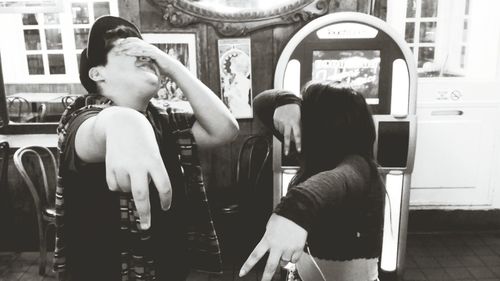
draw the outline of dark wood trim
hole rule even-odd
[[[500,231],[500,209],[493,209],[491,210],[411,210],[409,214],[408,227],[408,232],[411,233],[434,232],[469,232],[492,231]]]
[[[6,96],[4,83],[3,78],[3,74],[1,56],[0,54],[0,130],[4,128],[4,126],[7,126],[9,118],[8,117],[7,111]]]
[[[56,130],[59,123],[34,123],[20,124],[16,124],[8,123],[6,127],[0,128],[0,134],[11,135],[34,134],[56,134]]]

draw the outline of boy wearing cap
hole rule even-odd
[[[217,96],[180,63],[157,48],[143,41],[137,27],[122,18],[106,16],[96,20],[91,29],[87,48],[82,53],[80,65],[80,80],[90,94],[77,99],[64,113],[59,126],[60,167],[56,199],[57,223],[55,261],[55,268],[62,280],[186,280],[189,262],[206,271],[220,271],[220,254],[207,203],[199,165],[192,151],[198,146],[211,147],[231,141],[238,132],[237,122]],[[195,113],[161,113],[148,102],[158,90],[160,73],[168,75],[182,88]]]

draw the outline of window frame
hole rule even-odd
[[[494,42],[497,48],[500,47],[500,32],[495,31],[490,34],[481,33],[482,30],[499,23],[499,19],[492,19],[491,15],[500,5],[494,1],[485,2],[474,0],[439,0],[437,17],[423,19],[438,19],[436,30],[434,62],[439,66],[439,76],[426,77],[419,75],[419,79],[435,79],[440,80],[461,79],[465,81],[492,81],[500,77],[500,54],[492,47],[485,52],[480,50],[480,44],[491,44],[486,42]],[[406,11],[407,3],[413,0],[388,0],[387,22],[405,38],[405,31],[408,20]],[[419,38],[420,25],[415,25],[414,38]],[[465,46],[466,52],[463,58],[464,67],[461,66],[461,50]],[[416,0],[418,17],[421,7],[422,0]],[[428,46],[425,44],[407,43],[410,47],[421,46]],[[418,66],[418,52],[414,52],[414,57]],[[465,19],[467,22],[467,31],[463,28]],[[418,67],[419,74],[423,71],[422,67]],[[442,76],[443,73],[449,74],[454,76]],[[422,22],[422,18],[418,18],[416,22]],[[464,41],[464,33],[468,35]],[[465,9],[468,1],[468,10]],[[457,29],[457,26],[463,27]],[[495,6],[490,8],[487,6]]]
[[[94,3],[103,2],[109,3],[110,15],[119,16],[118,0],[72,0],[70,1],[64,1],[64,10],[59,13],[59,26],[61,30],[61,41],[63,45],[63,50],[49,50],[42,48],[33,52],[27,51],[25,47],[24,36],[24,30],[37,28],[42,33],[41,29],[44,29],[44,24],[23,26],[22,19],[23,14],[5,14],[1,16],[7,21],[12,22],[7,29],[6,40],[17,40],[17,44],[13,44],[12,48],[6,50],[5,45],[0,50],[0,71],[8,66],[12,73],[0,72],[0,112],[1,112],[0,134],[9,135],[40,134],[55,134],[58,122],[36,123],[13,123],[9,118],[7,107],[7,95],[4,84],[80,84],[77,57],[84,49],[76,49],[75,42],[75,35],[74,30],[80,28],[90,28],[94,20]],[[52,74],[45,72],[45,75],[29,75],[27,60],[27,56],[31,53],[44,53],[44,69],[50,72],[48,68],[48,55],[57,51],[64,54],[66,74]],[[89,24],[73,24],[71,8],[71,3],[86,3],[89,10]],[[40,42],[42,46],[46,45],[45,36],[40,35]],[[43,13],[36,13],[43,23],[44,21]],[[24,66],[16,68],[16,65],[20,65],[19,61],[24,62]],[[16,25],[14,20],[18,20]]]
[[[81,28],[90,29],[91,25],[95,19],[93,3],[105,2],[109,3],[110,13],[112,15],[118,16],[118,0],[72,0],[70,1],[64,1],[64,12],[55,13],[59,15],[59,24],[44,25],[44,14],[50,13],[35,13],[40,20],[38,25],[23,25],[22,20],[23,14],[6,14],[5,16],[9,17],[10,27],[16,30],[8,35],[7,40],[14,42],[13,47],[5,47],[1,50],[4,58],[4,65],[14,66],[13,74],[4,75],[4,84],[79,84],[78,61],[77,56],[81,53],[83,49],[77,49],[75,41],[75,30]],[[58,28],[61,32],[61,40],[63,48],[59,50],[47,50],[45,31],[46,27],[51,28]],[[89,19],[89,23],[85,24],[77,24],[73,23],[72,12],[72,3],[83,3],[87,5]],[[24,30],[31,30],[39,30],[40,35],[41,50],[26,50],[24,40]],[[65,74],[50,74],[48,56],[50,54],[62,54],[64,59]],[[27,61],[27,55],[41,54],[43,58],[44,70],[44,74],[29,74],[29,67]],[[14,32],[17,30],[21,32],[16,36]]]

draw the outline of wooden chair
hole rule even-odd
[[[46,241],[47,231],[50,225],[55,225],[55,189],[57,173],[57,163],[55,157],[48,148],[36,146],[29,146],[18,149],[15,153],[13,158],[15,166],[21,175],[31,194],[34,202],[38,226],[40,259],[39,270],[39,275],[44,275],[47,261]],[[28,155],[32,155],[32,157],[25,157]]]
[[[28,121],[33,118],[33,115],[31,103],[29,101],[22,97],[14,96],[16,97],[7,97],[7,103],[9,115],[9,119],[15,122],[18,122],[23,123]]]
[[[69,95],[67,96],[63,96],[61,99],[61,103],[63,104],[64,108],[65,109],[75,101],[76,97],[75,96],[71,96]]]
[[[245,198],[251,194],[248,194],[256,190],[257,185],[260,181],[264,167],[269,157],[270,151],[270,146],[269,142],[265,136],[257,135],[252,135],[245,139],[239,151],[236,169],[235,190],[237,194],[234,202],[229,202],[229,204],[222,207],[218,213],[227,214],[238,213],[245,203]]]
[[[40,122],[45,122],[45,121],[47,114],[47,105],[44,103],[43,103],[38,106],[37,117],[37,121]]]
[[[8,169],[9,161],[9,149],[10,149],[8,141],[4,141],[0,143],[0,151],[2,158],[2,163],[0,166],[0,184],[3,188],[7,188],[8,179],[7,178]]]
[[[268,140],[265,136],[257,135],[252,135],[245,139],[239,151],[236,166],[236,173],[235,184],[227,194],[220,194],[218,199],[222,199],[222,203],[217,204],[215,212],[215,218],[223,228],[220,234],[225,250],[225,261],[232,261],[233,276],[237,266],[240,266],[250,242],[249,231],[255,231],[249,221],[249,218],[254,217],[255,213],[254,211],[259,208],[260,203],[255,200],[258,196],[258,189],[265,166],[269,158],[271,146]]]

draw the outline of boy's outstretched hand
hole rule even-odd
[[[149,188],[149,183],[152,179],[158,191],[162,209],[167,211],[170,207],[172,198],[171,183],[162,159],[153,129],[148,121],[141,113],[129,108],[114,106],[103,110],[95,117],[90,118],[81,125],[76,137],[75,145],[78,156],[84,161],[90,163],[105,162],[106,168],[106,179],[110,190],[132,193],[142,229],[149,229],[151,222]]]
[[[241,277],[247,274],[264,255],[269,251],[269,255],[262,278],[262,281],[270,281],[275,273],[276,269],[280,263],[287,262],[296,263],[302,254],[306,241],[307,235],[307,231],[292,221],[276,214],[272,214],[267,224],[266,231],[263,237],[241,268],[239,275]]]
[[[149,182],[152,179],[158,191],[162,209],[167,210],[170,208],[172,195],[171,183],[160,154],[159,148],[152,128],[148,121],[142,116],[137,116],[143,120],[135,120],[134,115],[129,121],[129,125],[118,125],[108,128],[106,142],[106,176],[109,189],[113,191],[132,192],[133,199],[140,219],[141,229],[149,229],[151,222],[149,194]],[[143,126],[133,126],[137,123],[144,122]]]

